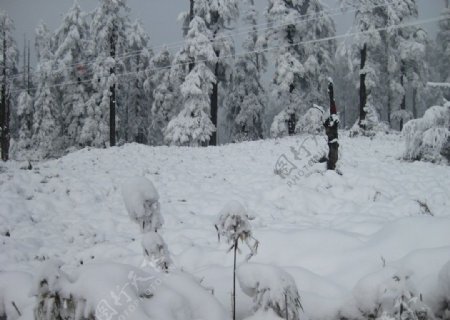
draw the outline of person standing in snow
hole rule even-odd
[[[339,119],[337,115],[337,111],[336,104],[334,98],[334,93],[333,84],[331,79],[328,86],[328,91],[330,102],[330,115],[324,123],[325,131],[328,138],[328,142],[329,150],[327,162],[327,170],[335,170],[338,159],[338,150],[339,146],[338,141],[338,131]]]

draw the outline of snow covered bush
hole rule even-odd
[[[143,235],[141,243],[144,251],[144,254],[155,266],[164,271],[167,272],[172,262],[169,251],[165,242],[159,234],[155,232],[148,232]]]
[[[414,285],[411,280],[412,272],[408,270],[385,267],[380,271],[370,274],[359,281],[353,290],[354,302],[356,309],[356,314],[348,315],[344,316],[348,318],[365,319],[390,319],[417,320],[432,319],[433,315],[428,307],[422,300],[422,295],[418,293]]]
[[[196,280],[187,274],[180,272],[165,274],[160,273],[148,268],[144,270],[123,264],[113,263],[106,263],[86,265],[74,270],[69,277],[62,272],[60,263],[44,264],[43,272],[38,276],[35,288],[32,293],[38,296],[38,303],[35,310],[35,320],[74,320],[133,319],[196,320],[227,320],[227,315],[218,301],[198,284]]]
[[[450,260],[443,267],[439,273],[438,278],[438,288],[437,293],[438,299],[437,304],[438,306],[436,311],[435,309],[436,316],[442,319],[450,319]]]
[[[368,103],[365,108],[366,112],[366,118],[361,122],[361,126],[358,119],[350,130],[350,136],[353,137],[360,135],[369,136],[369,137],[374,136],[377,132],[381,132],[388,133],[389,129],[388,125],[380,121],[379,117],[378,112],[374,106]],[[361,128],[364,127],[364,129]]]
[[[403,157],[407,160],[422,160],[434,162],[439,162],[443,160],[449,152],[446,148],[448,148],[447,142],[450,136],[450,102],[448,102],[443,106],[434,106],[428,109],[422,118],[409,121],[404,127],[402,133],[406,140],[406,147]]]
[[[324,108],[317,105],[313,105],[315,106],[307,110],[305,114],[300,117],[297,123],[296,128],[296,132],[300,132],[313,134],[317,134],[323,132],[323,124]]]
[[[253,237],[251,227],[249,221],[249,217],[245,208],[239,201],[230,201],[220,212],[215,227],[218,233],[219,241],[221,236],[226,238],[227,243],[231,245],[228,251],[234,250],[233,282],[232,302],[233,310],[233,320],[235,320],[236,302],[236,290],[235,286],[236,280],[236,255],[239,250],[239,240],[246,243],[246,244],[250,250],[250,254],[246,258],[247,262],[257,251],[258,245],[258,241]],[[253,239],[253,243],[249,242]]]
[[[140,225],[141,231],[145,233],[151,231],[156,232],[162,225],[164,221],[160,212],[159,195],[152,182],[144,177],[138,177],[127,180],[122,187],[122,194],[126,208],[131,219]]]
[[[302,307],[297,287],[295,281],[292,276],[280,268],[268,265],[258,264],[244,264],[238,268],[237,273],[240,286],[244,293],[253,298],[254,305],[253,308],[255,312],[268,311],[269,309],[273,310],[275,314],[281,318],[296,320],[300,319],[299,314]],[[274,317],[269,318],[267,319],[273,319]]]

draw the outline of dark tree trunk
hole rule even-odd
[[[366,111],[365,109],[367,101],[367,95],[365,82],[366,74],[363,72],[361,72],[360,77],[360,88],[359,92],[360,98],[360,113],[359,126],[363,129],[365,129],[366,125],[365,127],[364,121],[366,117]],[[365,43],[363,48],[360,52],[361,60],[360,66],[360,70],[363,70],[365,67],[367,55],[367,46]]]
[[[405,64],[403,60],[401,63],[401,80],[400,78],[401,85],[404,91],[403,93],[402,100],[400,108],[402,110],[406,110],[406,90],[404,82],[405,74]],[[400,131],[402,131],[404,122],[402,117],[400,120]],[[403,114],[402,115],[403,117]]]
[[[0,118],[1,142],[0,140],[1,157],[3,161],[7,161],[9,157],[9,119],[10,115],[9,110],[9,99],[7,96],[7,91],[6,68],[6,32],[4,28],[3,33],[3,53],[2,51],[3,59],[2,78],[1,101]]]
[[[413,111],[412,109],[413,114],[413,118],[416,119],[418,118],[417,103],[417,89],[415,88],[413,88],[413,93],[411,94],[413,94],[412,98],[413,100],[412,105],[413,103]]]
[[[193,20],[194,16],[194,2],[195,2],[194,0],[190,0],[190,5],[189,18],[189,22],[191,22]],[[195,66],[194,62],[190,62],[192,63],[189,63],[189,72],[191,72]]]
[[[216,62],[214,75],[215,74],[216,81],[213,85],[213,89],[211,97],[211,121],[216,129],[217,130],[212,133],[209,144],[215,146],[217,145],[217,135],[218,125],[217,127],[218,121],[217,115],[218,113],[218,97],[219,75],[219,62]],[[216,50],[216,56],[219,57],[220,53]]]
[[[288,133],[290,136],[295,134],[296,121],[296,117],[295,113],[292,113],[290,116],[290,117],[287,124],[288,126]]]
[[[234,246],[234,257],[233,276],[233,291],[232,295],[233,299],[232,305],[233,309],[233,320],[237,319],[236,318],[236,268],[237,262],[236,264],[238,245],[238,240],[236,240]]]
[[[330,117],[326,120],[324,124],[326,133],[328,140],[329,151],[328,155],[327,164],[327,170],[336,170],[336,164],[338,160],[338,150],[339,146],[338,139],[338,131],[339,121],[337,117],[337,109],[336,104],[334,98],[334,88],[332,83],[330,82],[328,86],[328,90],[330,102]]]
[[[30,71],[30,42],[28,39],[28,50],[27,55],[28,53],[27,70],[27,92],[30,96],[31,94],[31,88]]]
[[[114,83],[110,88],[110,117],[109,121],[110,125],[110,146],[115,146],[116,142],[116,124],[115,120],[116,114],[116,86]],[[110,42],[110,57],[115,60],[116,52],[116,33],[114,25],[111,31]],[[110,70],[111,75],[115,74],[115,67],[113,66]]]

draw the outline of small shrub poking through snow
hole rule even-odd
[[[260,264],[244,264],[238,268],[237,273],[240,286],[245,294],[253,298],[254,305],[253,308],[255,312],[259,312],[271,310],[278,316],[284,319],[298,320],[300,311],[302,308],[298,291],[295,281],[292,276],[280,268],[272,266]]]
[[[143,235],[141,243],[144,251],[144,254],[150,261],[153,264],[158,268],[164,271],[164,272],[168,272],[170,266],[172,262],[169,251],[165,242],[159,234],[155,232],[148,232]]]
[[[402,133],[406,139],[406,146],[403,158],[409,160],[422,160],[434,162],[439,162],[445,159],[449,153],[448,139],[450,138],[450,102],[448,102],[443,106],[435,106],[428,109],[422,118],[409,121],[404,127]]]
[[[159,195],[156,189],[151,181],[143,177],[137,177],[127,180],[122,187],[122,193],[126,208],[131,219],[139,224],[142,232],[146,232],[150,231],[155,232],[161,227],[164,221],[160,212]]]
[[[246,244],[250,250],[250,254],[246,258],[247,261],[254,255],[256,254],[258,246],[258,241],[253,237],[249,220],[249,217],[246,210],[242,204],[237,201],[231,201],[221,210],[215,227],[218,233],[219,241],[221,236],[226,238],[227,243],[231,245],[228,251],[234,250],[233,284],[232,298],[233,316],[233,320],[236,319],[236,275],[236,253],[240,251],[238,246],[240,240]],[[253,240],[253,243],[249,242]]]

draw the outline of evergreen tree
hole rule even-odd
[[[171,70],[172,57],[167,47],[164,47],[151,61],[152,70],[151,73],[151,80],[149,86],[150,87],[145,89],[152,92],[153,102],[151,109],[151,113],[150,128],[148,138],[149,143],[153,145],[162,145],[164,141],[163,134],[170,120],[176,116],[179,111],[178,104],[178,91],[175,84],[179,82],[174,78],[177,74],[176,70],[181,71],[176,67]]]
[[[63,117],[59,120],[63,130],[62,134],[64,138],[63,145],[64,148],[73,147],[79,147],[83,146],[81,139],[81,131],[83,127],[86,113],[86,105],[90,90],[89,85],[85,79],[89,73],[89,65],[85,63],[89,57],[87,53],[87,46],[89,39],[89,30],[85,15],[82,11],[76,0],[73,6],[66,14],[62,24],[56,32],[54,45],[56,49],[54,57],[57,65],[56,67],[57,71],[56,81],[61,84],[56,87],[58,102],[61,106]]]
[[[265,39],[259,37],[257,27],[257,14],[253,0],[246,0],[247,9],[243,20],[246,25],[250,27],[250,31],[243,43],[243,48],[247,53],[243,56],[239,57],[235,64],[232,88],[233,94],[230,100],[230,114],[233,124],[231,141],[256,140],[262,138],[262,116],[265,109],[266,99],[265,90],[261,81],[261,74],[266,70],[267,62],[265,55],[261,53],[252,53],[265,46]]]
[[[92,37],[90,53],[96,58],[92,66],[93,78],[92,82],[93,92],[87,104],[87,116],[82,130],[81,141],[84,145],[89,145],[97,147],[104,147],[115,143],[116,105],[119,99],[115,96],[118,87],[118,79],[117,75],[125,68],[119,59],[114,59],[114,56],[123,56],[126,52],[126,30],[129,24],[126,14],[129,10],[125,0],[100,0],[100,5],[94,12],[90,28],[90,33]],[[116,106],[120,108],[124,106]]]
[[[438,50],[438,63],[437,63],[440,73],[440,82],[445,82],[450,83],[450,73],[449,69],[450,61],[450,19],[446,18],[447,19],[442,19],[439,23],[439,30],[436,41]],[[442,13],[442,16],[450,16],[450,12],[449,1],[446,2],[446,7]],[[450,90],[447,90],[446,100],[450,100]]]
[[[121,86],[124,90],[123,94],[118,96],[124,99],[120,103],[119,117],[121,120],[121,129],[122,133],[121,138],[126,142],[130,142],[147,143],[148,130],[150,125],[149,118],[152,101],[151,89],[144,90],[144,85],[148,76],[146,71],[149,67],[152,54],[148,48],[149,44],[149,39],[140,22],[137,21],[132,24],[127,33],[127,51],[132,52],[125,60],[126,73],[130,75],[126,79]]]
[[[36,28],[36,48],[38,60],[37,71],[38,77],[36,81],[38,85],[36,92],[35,109],[33,124],[33,134],[32,143],[36,151],[36,158],[46,158],[58,155],[61,150],[61,129],[59,119],[61,118],[59,107],[56,100],[55,93],[54,55],[51,49],[53,41],[52,36],[46,25],[42,23]]]
[[[0,145],[1,157],[3,161],[7,161],[9,158],[10,137],[11,131],[11,107],[14,102],[11,93],[14,89],[14,76],[17,72],[18,51],[13,37],[14,23],[12,19],[4,12],[0,10],[0,55],[1,85],[0,96],[1,100],[0,109]]]
[[[22,155],[26,154],[32,150],[33,117],[34,113],[34,104],[33,97],[30,96],[26,90],[22,90],[18,98],[17,107],[17,123],[18,129],[17,138],[13,148],[12,154],[18,159],[22,158]]]
[[[195,65],[186,77],[181,87],[181,92],[183,99],[183,108],[177,116],[170,121],[165,131],[165,141],[172,145],[198,146],[207,144],[210,140],[211,136],[215,129],[210,117],[210,111],[211,95],[216,78],[211,70],[211,66],[215,63],[216,57],[214,49],[211,44],[210,40],[210,33],[204,20],[198,16],[195,16],[189,26],[189,30],[186,37],[185,47],[182,50]]]
[[[270,0],[267,14],[269,22],[275,27],[268,30],[268,38],[271,44],[276,43],[279,48],[275,53],[276,60],[272,94],[277,103],[286,107],[274,118],[271,129],[271,135],[276,137],[294,133],[301,129],[296,127],[300,116],[315,103],[323,105],[326,101],[327,78],[333,74],[333,55],[336,48],[335,40],[321,41],[308,44],[297,44],[306,41],[326,38],[335,35],[335,28],[334,23],[327,13],[323,11],[323,5],[317,0]]]

